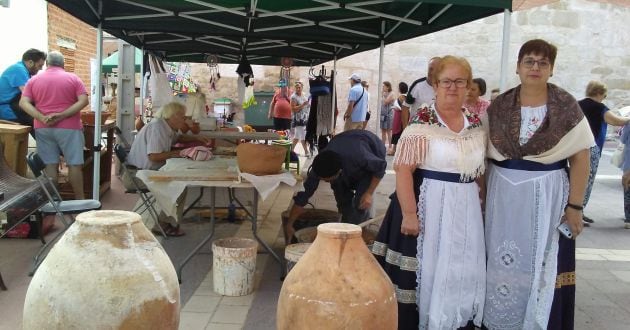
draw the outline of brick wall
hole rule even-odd
[[[66,71],[73,72],[78,75],[85,84],[86,90],[90,91],[91,82],[90,73],[90,58],[96,58],[96,29],[80,21],[54,5],[48,3],[48,49],[60,51],[64,54]]]

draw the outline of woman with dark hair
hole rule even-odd
[[[390,146],[387,155],[393,156],[396,150],[396,145],[402,133],[403,128],[402,117],[402,106],[407,96],[408,89],[408,85],[404,82],[399,82],[398,89],[399,93],[398,97],[394,102],[392,107],[393,111],[392,128],[392,134]]]
[[[468,90],[466,100],[464,106],[471,112],[481,116],[485,113],[487,108],[490,104],[490,102],[480,97],[486,94],[486,83],[484,79],[480,78],[474,78],[470,88]]]
[[[487,109],[489,136],[488,156],[491,161],[486,175],[487,191],[485,218],[486,231],[487,271],[486,295],[483,325],[489,329],[573,329],[575,293],[575,239],[582,231],[582,208],[589,167],[589,148],[595,143],[587,121],[574,98],[567,92],[548,81],[553,72],[557,48],[544,40],[534,39],[523,44],[518,54],[517,73],[521,81],[520,85],[501,94]],[[573,239],[569,239],[560,234],[557,228],[563,222],[569,226]]]

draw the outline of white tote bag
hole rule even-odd
[[[149,61],[151,73],[149,80],[149,88],[153,109],[154,112],[158,111],[162,106],[172,101],[173,99],[173,93],[168,80],[168,75],[162,68],[155,57],[151,56]]]
[[[623,155],[625,147],[624,143],[619,142],[619,143],[613,154],[611,158],[611,164],[615,165],[616,167],[621,168],[623,164]]]

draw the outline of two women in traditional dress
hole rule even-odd
[[[575,241],[561,236],[556,228],[562,222],[567,222],[575,239],[582,229],[582,204],[589,167],[589,148],[595,143],[588,124],[575,100],[569,93],[550,83],[556,56],[556,47],[543,40],[530,40],[519,51],[517,69],[521,84],[498,97],[488,109],[487,122],[481,123],[478,117],[462,107],[472,76],[470,66],[464,59],[446,56],[439,65],[434,82],[436,97],[435,104],[422,110],[402,135],[394,161],[397,177],[397,195],[402,214],[391,218],[392,205],[373,251],[382,264],[390,264],[386,270],[391,277],[414,265],[417,269],[417,319],[413,317],[410,305],[402,303],[401,297],[410,300],[409,290],[399,290],[399,328],[452,329],[482,325],[489,329],[571,329],[573,325],[575,290]],[[417,266],[405,258],[405,254],[389,249],[405,241],[408,250],[412,235],[417,235]],[[488,159],[485,236],[479,194],[485,195],[483,180],[473,183],[484,174],[486,155]],[[413,172],[420,168],[421,184],[414,187]],[[402,236],[395,232],[397,224]]]

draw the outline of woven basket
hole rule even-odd
[[[240,172],[244,173],[248,173],[256,175],[265,175],[278,174],[281,170],[281,166],[286,159],[287,149],[283,147],[273,146],[261,144],[245,143],[239,145],[236,149],[237,160]]]

